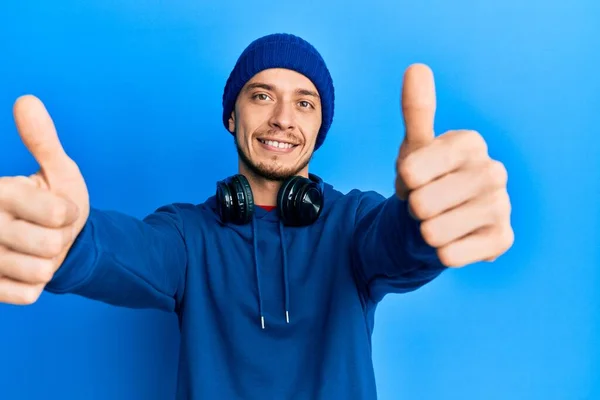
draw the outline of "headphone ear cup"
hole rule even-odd
[[[305,178],[306,183],[302,185],[297,194],[296,207],[298,216],[298,220],[301,225],[308,225],[314,223],[320,216],[323,206],[323,191],[320,189],[318,184]]]
[[[227,181],[219,181],[217,184],[217,188],[216,195],[218,211],[222,222],[229,222],[234,219],[235,207],[232,194],[229,186]]]
[[[216,197],[218,210],[221,220],[225,223],[232,222],[236,224],[245,224],[251,221],[254,209],[254,204],[252,191],[248,181],[243,175],[235,175],[217,183]]]
[[[321,212],[323,203],[323,193],[319,185],[313,180],[298,176],[294,176],[285,181],[278,194],[278,205],[281,218],[284,224],[290,226],[301,226],[308,225],[317,220]]]
[[[294,214],[293,209],[293,196],[295,192],[293,187],[298,178],[297,175],[289,178],[283,182],[278,193],[277,200],[278,209],[280,214],[280,217],[284,224],[285,225],[293,225]]]
[[[236,217],[235,219],[237,224],[246,224],[250,222],[254,211],[254,205],[253,194],[248,180],[243,175],[239,174],[232,177],[231,184],[234,190],[233,202],[234,202],[236,210]]]

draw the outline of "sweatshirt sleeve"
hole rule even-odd
[[[169,311],[176,311],[183,295],[187,260],[187,255],[180,212],[174,204],[160,208],[143,219],[139,219],[114,211],[102,211],[92,208],[86,224],[71,248],[67,257],[45,289],[46,291],[57,294],[70,293],[118,306],[133,308],[153,308]]]
[[[356,222],[353,234],[353,255],[355,270],[359,284],[368,298],[375,302],[380,301],[386,294],[409,292],[417,289],[431,281],[447,269],[440,261],[434,248],[428,245],[422,238],[419,222],[410,216],[406,202],[393,195],[387,199],[374,192],[364,192],[360,198],[356,212]]]

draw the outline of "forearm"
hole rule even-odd
[[[421,234],[419,222],[411,217],[408,211],[407,203],[393,196],[365,211],[357,220],[354,239],[355,259],[358,272],[371,295],[378,299],[387,293],[394,292],[407,292],[417,289],[435,278],[446,269],[437,256],[436,250],[425,242]]]
[[[168,207],[154,213],[142,220],[112,211],[91,210],[89,218],[62,265],[46,288],[49,293],[69,293],[119,306],[138,308],[157,308],[173,312],[182,294],[186,262],[186,250],[178,214],[173,207]]]

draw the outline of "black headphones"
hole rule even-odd
[[[324,199],[324,184],[321,178],[313,174],[309,174],[309,178],[298,176],[292,176],[283,182],[277,196],[277,206],[284,225],[289,226],[303,226],[311,224],[318,219],[322,211]],[[241,225],[249,223],[252,219],[254,208],[254,199],[250,185],[246,177],[240,174],[236,174],[221,181],[217,182],[216,198],[220,216],[223,222],[230,222]]]

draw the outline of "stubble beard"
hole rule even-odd
[[[256,163],[251,160],[241,147],[237,139],[237,135],[234,135],[234,141],[239,158],[249,171],[256,176],[269,181],[282,182],[291,177],[297,175],[308,165],[312,158],[313,154],[300,164],[294,167],[288,168],[279,167],[273,163],[270,165],[266,165],[263,163]]]

